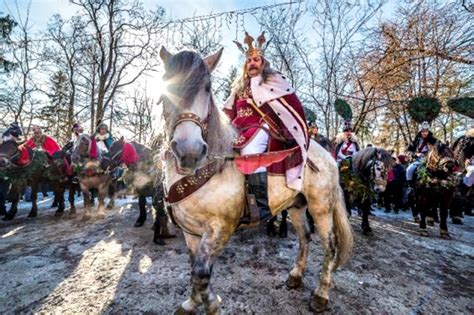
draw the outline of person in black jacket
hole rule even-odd
[[[397,213],[403,208],[403,192],[404,186],[406,182],[406,173],[405,169],[402,164],[401,158],[397,158],[396,163],[392,169],[392,177],[391,175],[392,180],[387,184],[387,193],[385,197],[385,206],[386,212],[391,212],[391,204],[395,205],[394,206],[394,212]]]
[[[423,122],[421,125],[420,130],[412,143],[408,146],[407,151],[409,155],[411,155],[414,160],[408,167],[406,171],[406,179],[412,187],[414,178],[413,177],[415,171],[418,166],[427,154],[429,149],[428,144],[434,144],[437,140],[429,129],[429,125],[428,122]]]

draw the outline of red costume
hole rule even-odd
[[[39,139],[37,139],[34,137],[30,138],[26,143],[25,145],[30,148],[33,149],[39,147],[45,151],[51,156],[55,153],[55,152],[60,151],[60,147],[54,139],[48,136],[44,135]]]
[[[281,175],[286,174],[288,187],[299,191],[302,186],[302,173],[309,142],[308,129],[302,105],[284,76],[280,74],[271,74],[264,83],[261,76],[251,78],[247,91],[240,95],[232,94],[224,106],[224,110],[231,120],[233,125],[239,130],[239,135],[234,144],[235,148],[240,149],[244,148],[252,139],[261,128],[266,128],[270,135],[267,150],[273,152],[299,147],[294,154],[287,157],[282,161],[270,165],[267,169],[270,174]]]

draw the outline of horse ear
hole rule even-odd
[[[169,60],[172,56],[172,54],[163,46],[162,46],[159,53],[160,57],[164,63],[165,64],[167,64]]]
[[[123,142],[124,140],[124,136],[121,136],[119,140],[119,141]]]
[[[220,48],[216,53],[205,58],[204,59],[204,60],[208,67],[210,72],[212,72],[216,67],[222,55],[223,49],[224,48]]]

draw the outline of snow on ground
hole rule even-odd
[[[172,229],[179,236],[162,248],[152,243],[151,216],[143,228],[132,227],[138,215],[136,198],[118,199],[116,209],[107,212],[107,217],[102,220],[94,218],[88,222],[81,221],[82,203],[78,203],[78,216],[70,217],[67,211],[62,218],[53,217],[54,210],[49,208],[53,198],[40,200],[39,217],[28,220],[29,204],[22,203],[17,218],[8,222],[0,221],[0,310],[1,314],[32,313],[98,314],[127,313],[168,314],[173,312],[190,294],[190,269],[187,249],[179,230]],[[355,246],[352,260],[333,275],[333,286],[330,296],[330,314],[472,314],[474,310],[474,217],[467,217],[463,226],[448,225],[454,240],[440,240],[438,227],[429,228],[430,238],[420,237],[409,213],[404,211],[397,215],[376,210],[371,222],[375,234],[372,238],[361,235],[360,219],[355,213],[351,219],[355,237]],[[311,292],[315,289],[322,259],[322,250],[318,243],[318,237],[313,234],[308,266],[304,280],[304,288],[289,291],[284,284],[297,250],[296,238],[292,230],[287,239],[267,238],[263,228],[237,231],[218,260],[212,278],[214,289],[223,299],[223,314],[309,314],[308,303]]]

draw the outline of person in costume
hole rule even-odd
[[[234,41],[245,57],[242,75],[234,81],[231,95],[224,105],[224,110],[234,126],[238,131],[238,136],[234,142],[234,148],[240,151],[240,155],[252,155],[293,149],[294,153],[287,156],[282,161],[271,164],[267,168],[263,166],[256,168],[253,174],[248,174],[247,179],[249,190],[256,196],[257,204],[261,210],[268,211],[267,186],[267,173],[274,175],[286,175],[287,186],[292,189],[302,190],[302,173],[309,141],[308,129],[303,108],[293,88],[285,76],[273,69],[264,55],[264,44],[266,40],[263,33],[255,40],[246,31],[244,43],[247,47],[238,42]]]
[[[434,144],[437,140],[429,129],[430,128],[429,123],[425,121],[421,125],[418,133],[413,141],[407,148],[408,154],[412,157],[414,161],[407,167],[406,174],[406,178],[409,184],[413,187],[413,176],[415,171],[426,155],[429,150],[429,144]]]
[[[49,156],[53,156],[54,152],[60,151],[60,147],[56,141],[50,136],[44,134],[39,126],[33,126],[32,128],[33,132],[33,136],[22,146],[22,150],[24,146],[33,149],[41,149],[45,151]]]
[[[339,165],[344,159],[350,158],[356,153],[360,150],[360,148],[357,139],[353,133],[352,127],[350,121],[345,121],[344,123],[343,132],[337,136],[335,141],[336,145],[336,159]]]
[[[96,132],[94,136],[95,139],[97,144],[97,147],[101,154],[107,156],[110,148],[112,145],[114,140],[111,134],[108,129],[108,127],[105,123],[101,123],[96,127]]]

